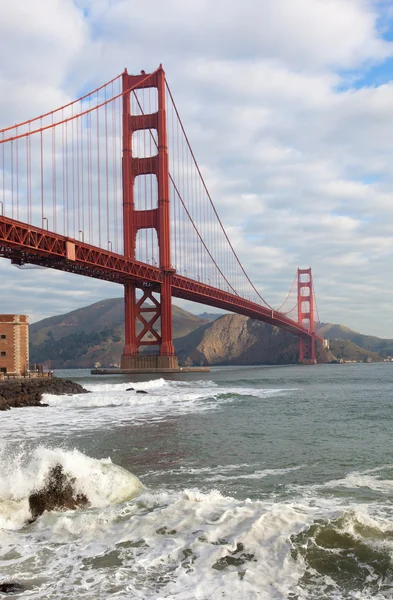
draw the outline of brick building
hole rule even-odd
[[[28,371],[29,365],[29,343],[28,320],[27,315],[7,314],[0,315],[0,374],[15,375],[24,375]]]

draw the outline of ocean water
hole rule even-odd
[[[167,377],[91,377],[88,371],[65,371],[55,373],[82,383],[91,393],[74,396],[44,396],[50,407],[14,409],[0,414],[0,581],[19,581],[26,589],[9,597],[39,599],[143,599],[216,600],[220,599],[309,600],[392,599],[393,595],[393,363],[273,367],[215,368],[209,373],[184,374]],[[29,494],[43,486],[50,468],[58,463],[74,481],[75,492],[87,495],[90,506],[82,510],[45,513],[30,524]]]

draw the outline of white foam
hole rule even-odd
[[[259,469],[254,467],[258,466],[247,463],[238,464],[218,465],[215,467],[203,467],[199,468],[182,466],[176,469],[170,469],[166,471],[167,474],[178,475],[203,475],[203,482],[213,482],[230,480],[253,479],[262,479],[271,476],[280,476],[306,467],[306,465],[300,465],[278,469]],[[153,477],[162,475],[162,471],[149,471],[145,476]]]
[[[248,480],[257,480],[273,476],[278,476],[286,474],[304,468],[304,465],[299,465],[299,466],[277,469],[264,469],[262,470],[258,469],[253,471],[249,473],[232,474],[216,474],[206,478],[209,482],[232,480],[239,480],[243,479]]]
[[[84,385],[85,389],[94,392],[118,392],[125,391],[130,388],[134,388],[134,390],[153,390],[171,386],[170,383],[162,378],[158,379],[152,380],[145,382],[133,382],[114,384],[113,383],[109,384],[101,383],[97,384],[88,382],[90,383]]]
[[[241,396],[249,396],[259,398],[264,398],[272,396],[276,396],[287,395],[287,394],[298,390],[298,388],[249,388],[243,387],[241,388],[233,387],[224,390],[224,393],[229,394],[233,394]]]
[[[100,597],[182,599],[214,600],[223,597],[233,600],[253,599],[282,600],[296,594],[299,599],[308,597],[298,583],[306,568],[301,559],[296,561],[291,556],[291,536],[309,528],[317,519],[327,520],[342,517],[342,530],[356,536],[359,523],[376,531],[375,540],[367,542],[379,546],[378,532],[387,531],[388,523],[371,514],[366,506],[357,506],[345,512],[331,500],[329,504],[306,498],[286,502],[241,500],[224,496],[216,490],[205,493],[196,488],[174,492],[169,490],[144,490],[135,501],[115,505],[101,486],[116,487],[113,481],[129,477],[106,461],[95,461],[81,454],[41,448],[36,458],[37,463],[53,464],[53,460],[61,461],[65,468],[71,468],[81,482],[81,490],[93,487],[98,491],[93,509],[45,514],[27,530],[0,532],[3,549],[17,556],[15,569],[20,580],[36,581],[37,588],[29,591],[29,597],[36,599],[60,594],[64,597],[83,597],[90,600]],[[238,564],[225,564],[226,557],[239,559]],[[336,591],[335,599],[349,598]],[[241,465],[226,465],[222,469],[239,467]],[[358,599],[366,600],[367,594],[359,594]],[[87,476],[89,483],[81,481]],[[280,470],[267,470],[276,473]]]
[[[385,465],[362,471],[355,471],[348,473],[345,477],[334,480],[330,480],[324,483],[314,487],[314,489],[321,488],[334,488],[341,487],[349,489],[359,489],[363,488],[372,490],[373,491],[391,494],[393,490],[393,479],[385,479],[372,473],[379,473],[382,471],[389,471],[392,475],[392,465]]]
[[[219,386],[211,381],[166,381],[161,378],[145,382],[109,384],[103,383],[89,383],[86,387],[92,392],[83,394],[60,396],[45,394],[42,400],[50,406],[44,409],[29,406],[20,410],[10,410],[2,414],[2,431],[3,439],[22,440],[57,435],[68,435],[84,429],[97,429],[104,427],[116,426],[122,421],[137,425],[147,420],[154,421],[166,419],[176,415],[217,410],[223,405],[243,398],[247,402],[252,398],[263,400],[271,396],[278,396],[292,392],[294,390],[272,389],[239,388],[234,386]],[[142,394],[137,391],[148,392]]]
[[[276,507],[259,502],[241,501],[224,497],[216,491],[205,494],[196,488],[177,493],[145,492],[138,499],[138,503],[131,503],[118,507],[111,506],[98,511],[80,511],[45,515],[32,528],[29,534],[22,534],[15,549],[27,555],[22,543],[28,539],[36,546],[36,563],[28,568],[30,578],[39,571],[45,581],[31,597],[36,598],[52,595],[55,585],[60,586],[65,597],[78,596],[82,589],[84,597],[94,599],[117,589],[121,597],[146,598],[217,598],[224,594],[232,599],[249,598],[278,598],[278,593],[289,593],[296,584],[300,569],[295,563],[288,564],[282,560],[288,553],[288,534],[299,529],[307,522],[307,516],[291,506]],[[250,559],[245,558],[242,566],[230,566],[222,571],[212,567],[225,557],[236,553],[238,543],[244,544],[244,550],[237,553],[239,557],[244,553],[255,555]],[[108,565],[115,554],[115,568],[101,569],[93,565],[102,563]],[[21,563],[19,573],[21,578],[27,568]],[[45,565],[41,558],[45,547]],[[244,571],[243,579],[239,579],[239,572]],[[88,568],[87,574],[82,565]]]

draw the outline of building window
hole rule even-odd
[[[7,373],[7,369],[4,367],[0,367],[0,373]]]
[[[3,356],[1,357],[6,356],[6,352],[5,351],[1,351],[0,354],[0,356]]]
[[[6,339],[6,335],[5,334],[1,334],[0,337],[0,339]]]

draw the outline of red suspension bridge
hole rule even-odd
[[[291,300],[291,293],[278,311],[272,308],[259,293],[248,276],[221,222],[190,145],[163,70],[161,66],[151,74],[129,75],[126,70],[118,77],[79,99],[38,117],[0,130],[0,256],[20,265],[29,263],[123,284],[125,291],[125,345],[121,365],[122,369],[136,369],[147,364],[150,368],[169,369],[178,368],[172,337],[172,296],[234,312],[275,325],[300,337],[299,362],[315,362],[315,304],[311,269],[298,269],[293,288],[296,298],[289,311],[285,308]],[[158,346],[158,355],[140,356],[143,346]]]

